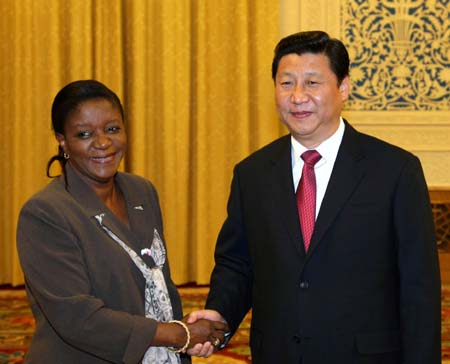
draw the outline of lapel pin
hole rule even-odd
[[[142,256],[146,255],[151,256],[151,252],[150,249],[146,248],[142,249],[141,250],[141,256]]]

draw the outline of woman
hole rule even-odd
[[[203,320],[188,324],[180,320],[182,316],[181,302],[175,286],[170,277],[163,234],[162,218],[156,191],[152,184],[143,178],[118,171],[127,143],[122,105],[117,96],[103,84],[92,80],[69,83],[56,95],[52,107],[52,124],[59,147],[59,153],[48,161],[47,174],[51,178],[50,170],[54,161],[60,162],[62,173],[28,201],[21,210],[17,234],[18,253],[25,276],[27,292],[36,322],[36,329],[25,363],[146,363],[187,363],[191,360],[184,352],[196,344],[212,341],[218,345],[223,339],[224,323]]]

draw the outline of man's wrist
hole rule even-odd
[[[231,338],[231,332],[229,331],[224,334],[224,339],[223,341],[217,349],[220,350],[224,349],[230,340]]]

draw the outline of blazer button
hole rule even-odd
[[[299,287],[302,289],[308,289],[309,287],[309,283],[304,281],[302,282],[300,282]]]

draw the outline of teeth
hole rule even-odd
[[[110,155],[109,156],[99,157],[93,157],[90,159],[94,160],[101,161],[105,160],[110,159],[114,156]]]

